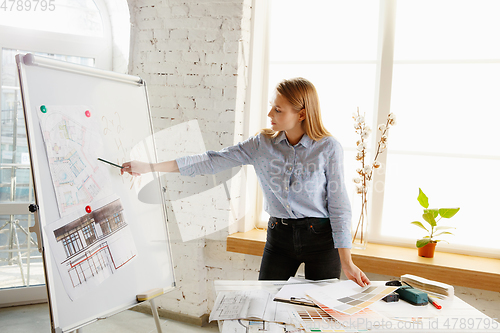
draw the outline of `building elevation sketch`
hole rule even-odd
[[[116,274],[131,261],[136,257],[137,253],[133,239],[125,216],[125,212],[120,200],[113,196],[107,203],[87,214],[73,219],[69,216],[47,226],[51,249],[57,264],[59,273],[64,284],[65,289],[71,299],[76,299],[84,292],[88,292],[94,286],[98,285]]]

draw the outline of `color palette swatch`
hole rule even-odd
[[[369,308],[366,308],[359,311],[352,315],[345,314],[339,311],[335,311],[331,309],[320,303],[316,304],[327,314],[335,319],[337,324],[339,324],[346,328],[359,330],[364,329],[368,327],[373,327],[377,325],[376,323],[380,323],[389,320],[386,317],[376,312]]]
[[[296,307],[296,311],[292,314],[292,318],[297,321],[299,325],[295,324],[296,327],[300,327],[307,332],[347,332],[344,326],[333,318],[320,308],[312,307]]]
[[[363,332],[378,328],[378,323],[384,323],[390,319],[369,308],[366,308],[353,315],[348,315],[341,312],[329,310],[330,314],[323,309],[324,305],[318,304],[321,308],[305,307],[296,306],[295,311],[291,314],[291,318],[297,321],[293,324],[297,327],[300,327],[307,332]]]
[[[312,298],[317,305],[322,304],[323,310],[332,315],[336,312],[340,312],[348,315],[352,315],[368,307],[378,301],[398,288],[398,287],[379,285],[372,285],[364,287],[361,287],[352,281],[340,281],[342,282],[331,284],[331,285],[307,291],[308,296]]]

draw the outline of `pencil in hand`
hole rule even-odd
[[[98,159],[98,160],[111,165],[119,168],[122,169],[123,167],[121,166],[106,160],[99,158]]]

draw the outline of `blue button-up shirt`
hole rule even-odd
[[[351,208],[344,182],[343,161],[343,150],[339,142],[334,138],[330,136],[325,137],[318,141],[313,140],[305,134],[297,144],[292,146],[282,131],[277,137],[272,138],[263,134],[259,134],[233,146],[225,148],[218,152],[208,151],[202,154],[181,157],[176,160],[181,175],[195,176],[201,174],[213,174],[237,166],[250,164],[254,166],[258,179],[264,194],[264,209],[271,216],[282,218],[295,218],[312,217],[329,218],[331,223],[335,248],[351,248]]]

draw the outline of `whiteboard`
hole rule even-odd
[[[68,332],[136,305],[136,295],[154,288],[162,288],[166,291],[175,288],[175,281],[170,244],[166,222],[166,212],[159,178],[153,174],[157,186],[149,186],[150,194],[162,198],[157,205],[139,201],[140,177],[120,176],[120,169],[96,160],[95,155],[119,165],[132,158],[152,162],[157,161],[146,86],[140,78],[67,63],[30,54],[16,56],[20,79],[34,184],[36,202],[39,207],[38,216],[43,244],[43,257],[51,312],[52,330],[56,332]],[[65,141],[61,137],[61,128],[68,134]],[[80,158],[74,163],[75,156]]]

